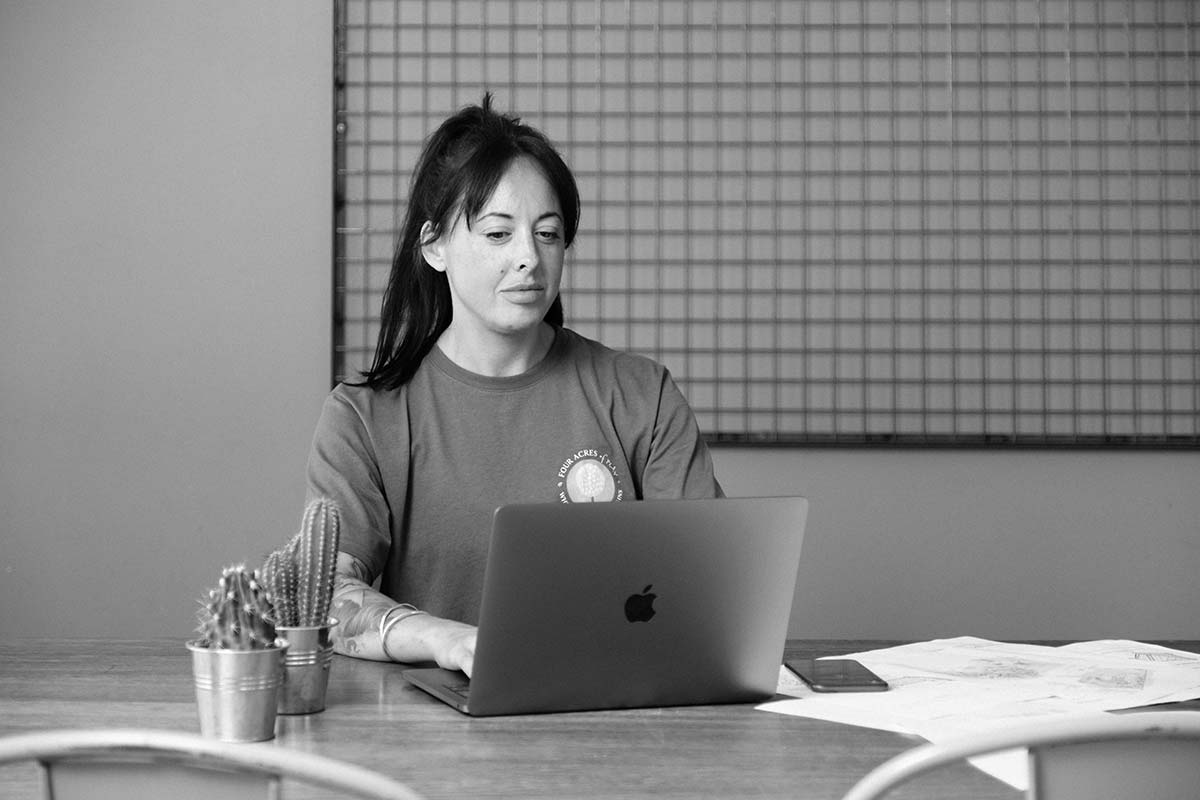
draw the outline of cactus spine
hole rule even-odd
[[[276,639],[272,605],[265,589],[257,578],[257,574],[247,570],[243,564],[225,567],[217,586],[211,590],[199,613],[198,633],[209,648],[236,650],[249,650],[264,649],[273,645]]]
[[[311,501],[305,508],[301,529],[285,547],[270,554],[264,565],[264,580],[275,607],[277,625],[284,627],[299,627],[320,626],[326,623],[332,599],[333,582],[340,531],[340,518],[337,504],[324,498]]]

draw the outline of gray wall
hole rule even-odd
[[[0,632],[6,635],[132,635],[190,631],[197,599],[227,562],[254,559],[296,529],[302,512],[304,459],[329,376],[331,227],[332,15],[326,3],[6,2],[0,5],[0,339]]]
[[[299,519],[305,455],[329,377],[331,16],[325,3],[203,4],[128,0],[101,4],[0,3],[0,337],[0,635],[110,636],[187,635],[197,599],[225,563],[259,557],[291,533]],[[901,451],[719,448],[714,458],[731,495],[805,493],[813,503],[791,632],[796,635],[926,637],[966,633],[994,637],[1197,637],[1200,628],[1200,453]]]
[[[934,637],[968,634],[992,638],[1200,638],[1200,453],[923,450],[808,450],[721,448],[713,453],[719,473],[729,495],[801,494],[810,498],[810,513],[791,624],[793,636]]]

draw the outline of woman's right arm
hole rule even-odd
[[[463,623],[435,617],[423,611],[416,613],[370,586],[374,578],[362,561],[344,552],[339,552],[336,565],[331,613],[340,622],[333,630],[333,643],[336,652],[349,656],[373,660],[411,662],[434,661],[443,668],[461,670],[470,676],[474,653],[476,627]],[[389,612],[400,607],[403,611],[390,613],[390,619],[399,621],[389,625]],[[380,635],[386,632],[386,642]],[[381,632],[381,623],[387,625]]]

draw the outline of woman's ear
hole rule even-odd
[[[435,235],[432,222],[426,221],[421,228],[420,237],[420,247],[422,255],[428,264],[437,271],[445,272],[445,261],[443,253],[443,245],[441,237]]]

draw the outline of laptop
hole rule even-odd
[[[808,503],[799,497],[635,501],[588,504],[520,504],[496,509],[483,589],[472,675],[436,668],[413,668],[403,672],[404,679],[466,714],[477,716],[763,701],[775,694],[795,586]]]

